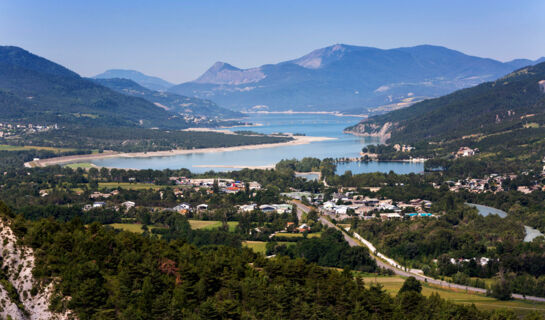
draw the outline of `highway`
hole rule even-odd
[[[397,275],[405,277],[413,277],[420,281],[441,286],[441,287],[457,289],[466,291],[484,294],[487,293],[485,289],[461,285],[448,282],[409,272],[395,267],[385,262],[371,253],[371,257],[377,262],[377,266],[393,271]],[[362,246],[361,243],[353,238],[329,220],[323,216],[319,216],[319,220],[322,224],[331,228],[335,228],[343,233],[344,238],[350,246]],[[311,208],[297,201],[292,201],[292,204],[297,206],[298,217],[302,217],[302,213],[308,213],[311,209]],[[530,296],[525,296],[518,294],[512,294],[512,297],[516,299],[526,300],[540,302],[545,302],[545,298]]]

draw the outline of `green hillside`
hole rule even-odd
[[[83,78],[71,71],[55,63],[17,47],[7,46],[0,46],[0,121],[12,122],[50,124],[68,125],[73,124],[93,126],[98,125],[114,125],[150,127],[177,128],[187,127],[186,123],[182,118],[159,107],[143,99],[124,95]]]
[[[545,95],[539,82],[545,79],[545,62],[534,66],[523,68],[495,81],[484,83],[475,87],[461,90],[439,98],[427,100],[416,104],[410,107],[379,116],[373,117],[347,130],[363,133],[377,133],[384,124],[391,123],[389,142],[413,143],[424,140],[441,141],[471,135],[483,135],[518,129],[534,129],[540,127],[545,121]]]

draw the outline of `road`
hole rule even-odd
[[[420,281],[449,288],[484,294],[487,293],[485,289],[461,285],[439,280],[413,273],[397,268],[385,262],[371,253],[371,257],[377,262],[377,266],[393,271],[397,275],[405,277],[413,277]],[[319,220],[322,224],[332,228],[334,228],[342,232],[344,238],[350,246],[361,246],[361,244],[329,220],[320,215]],[[525,296],[518,294],[512,294],[512,297],[516,299],[526,300],[540,302],[545,302],[545,298],[530,296]],[[292,201],[293,204],[297,206],[298,217],[302,216],[302,212],[307,213],[311,210],[311,208],[297,201]]]

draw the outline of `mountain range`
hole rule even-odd
[[[409,105],[413,102],[443,95],[461,89],[496,79],[516,69],[545,60],[545,58],[535,61],[519,59],[508,62],[502,62],[491,59],[476,57],[443,47],[427,45],[384,50],[376,48],[339,44],[316,50],[298,59],[246,69],[241,69],[224,62],[217,62],[196,80],[180,84],[169,88],[169,92],[206,99],[210,99],[227,108],[246,111],[266,110],[271,111],[339,111],[347,113],[377,113]]]
[[[174,128],[183,128],[188,126],[187,122],[181,117],[167,111],[144,99],[130,96],[119,93],[80,76],[67,68],[17,47],[9,46],[0,46],[0,111],[0,120],[11,122],[26,122],[42,124],[57,124],[130,126]]]
[[[46,124],[97,126],[135,126],[139,127],[173,129],[186,128],[197,123],[212,125],[222,118],[242,117],[240,113],[222,108],[211,101],[186,97],[171,93],[150,90],[130,80],[122,79],[87,79],[60,65],[20,48],[11,46],[0,46],[0,121]],[[205,117],[206,123],[201,121]]]
[[[157,106],[171,112],[185,116],[189,115],[195,117],[206,117],[210,119],[230,119],[243,117],[243,114],[220,107],[212,101],[201,99],[188,97],[168,92],[151,90],[140,85],[134,81],[127,79],[114,78],[110,79],[93,79],[96,83],[121,93],[132,96],[142,98],[153,103]]]
[[[158,91],[164,91],[175,85],[160,78],[147,75],[135,70],[117,69],[111,69],[104,72],[93,77],[95,79],[105,79],[120,78],[127,79],[131,80],[148,89]]]

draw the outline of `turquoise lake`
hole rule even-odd
[[[187,168],[193,172],[200,173],[211,170],[220,171],[229,171],[237,169],[213,167],[218,165],[231,166],[262,166],[273,165],[283,159],[300,159],[304,157],[329,158],[358,157],[363,146],[379,142],[376,138],[360,137],[343,133],[343,129],[360,121],[360,117],[344,117],[327,114],[251,114],[245,121],[260,124],[260,126],[239,128],[233,128],[229,130],[249,130],[267,134],[281,132],[302,133],[308,136],[332,137],[337,139],[301,145],[297,145],[269,148],[223,152],[203,153],[158,157],[126,158],[111,158],[94,160],[93,163],[99,166],[122,168],[145,169],[172,169]],[[392,171],[402,174],[423,172],[423,163],[393,162],[370,162],[366,163],[352,162],[338,165],[337,174],[342,174],[349,169],[352,173],[379,172],[387,172]]]

